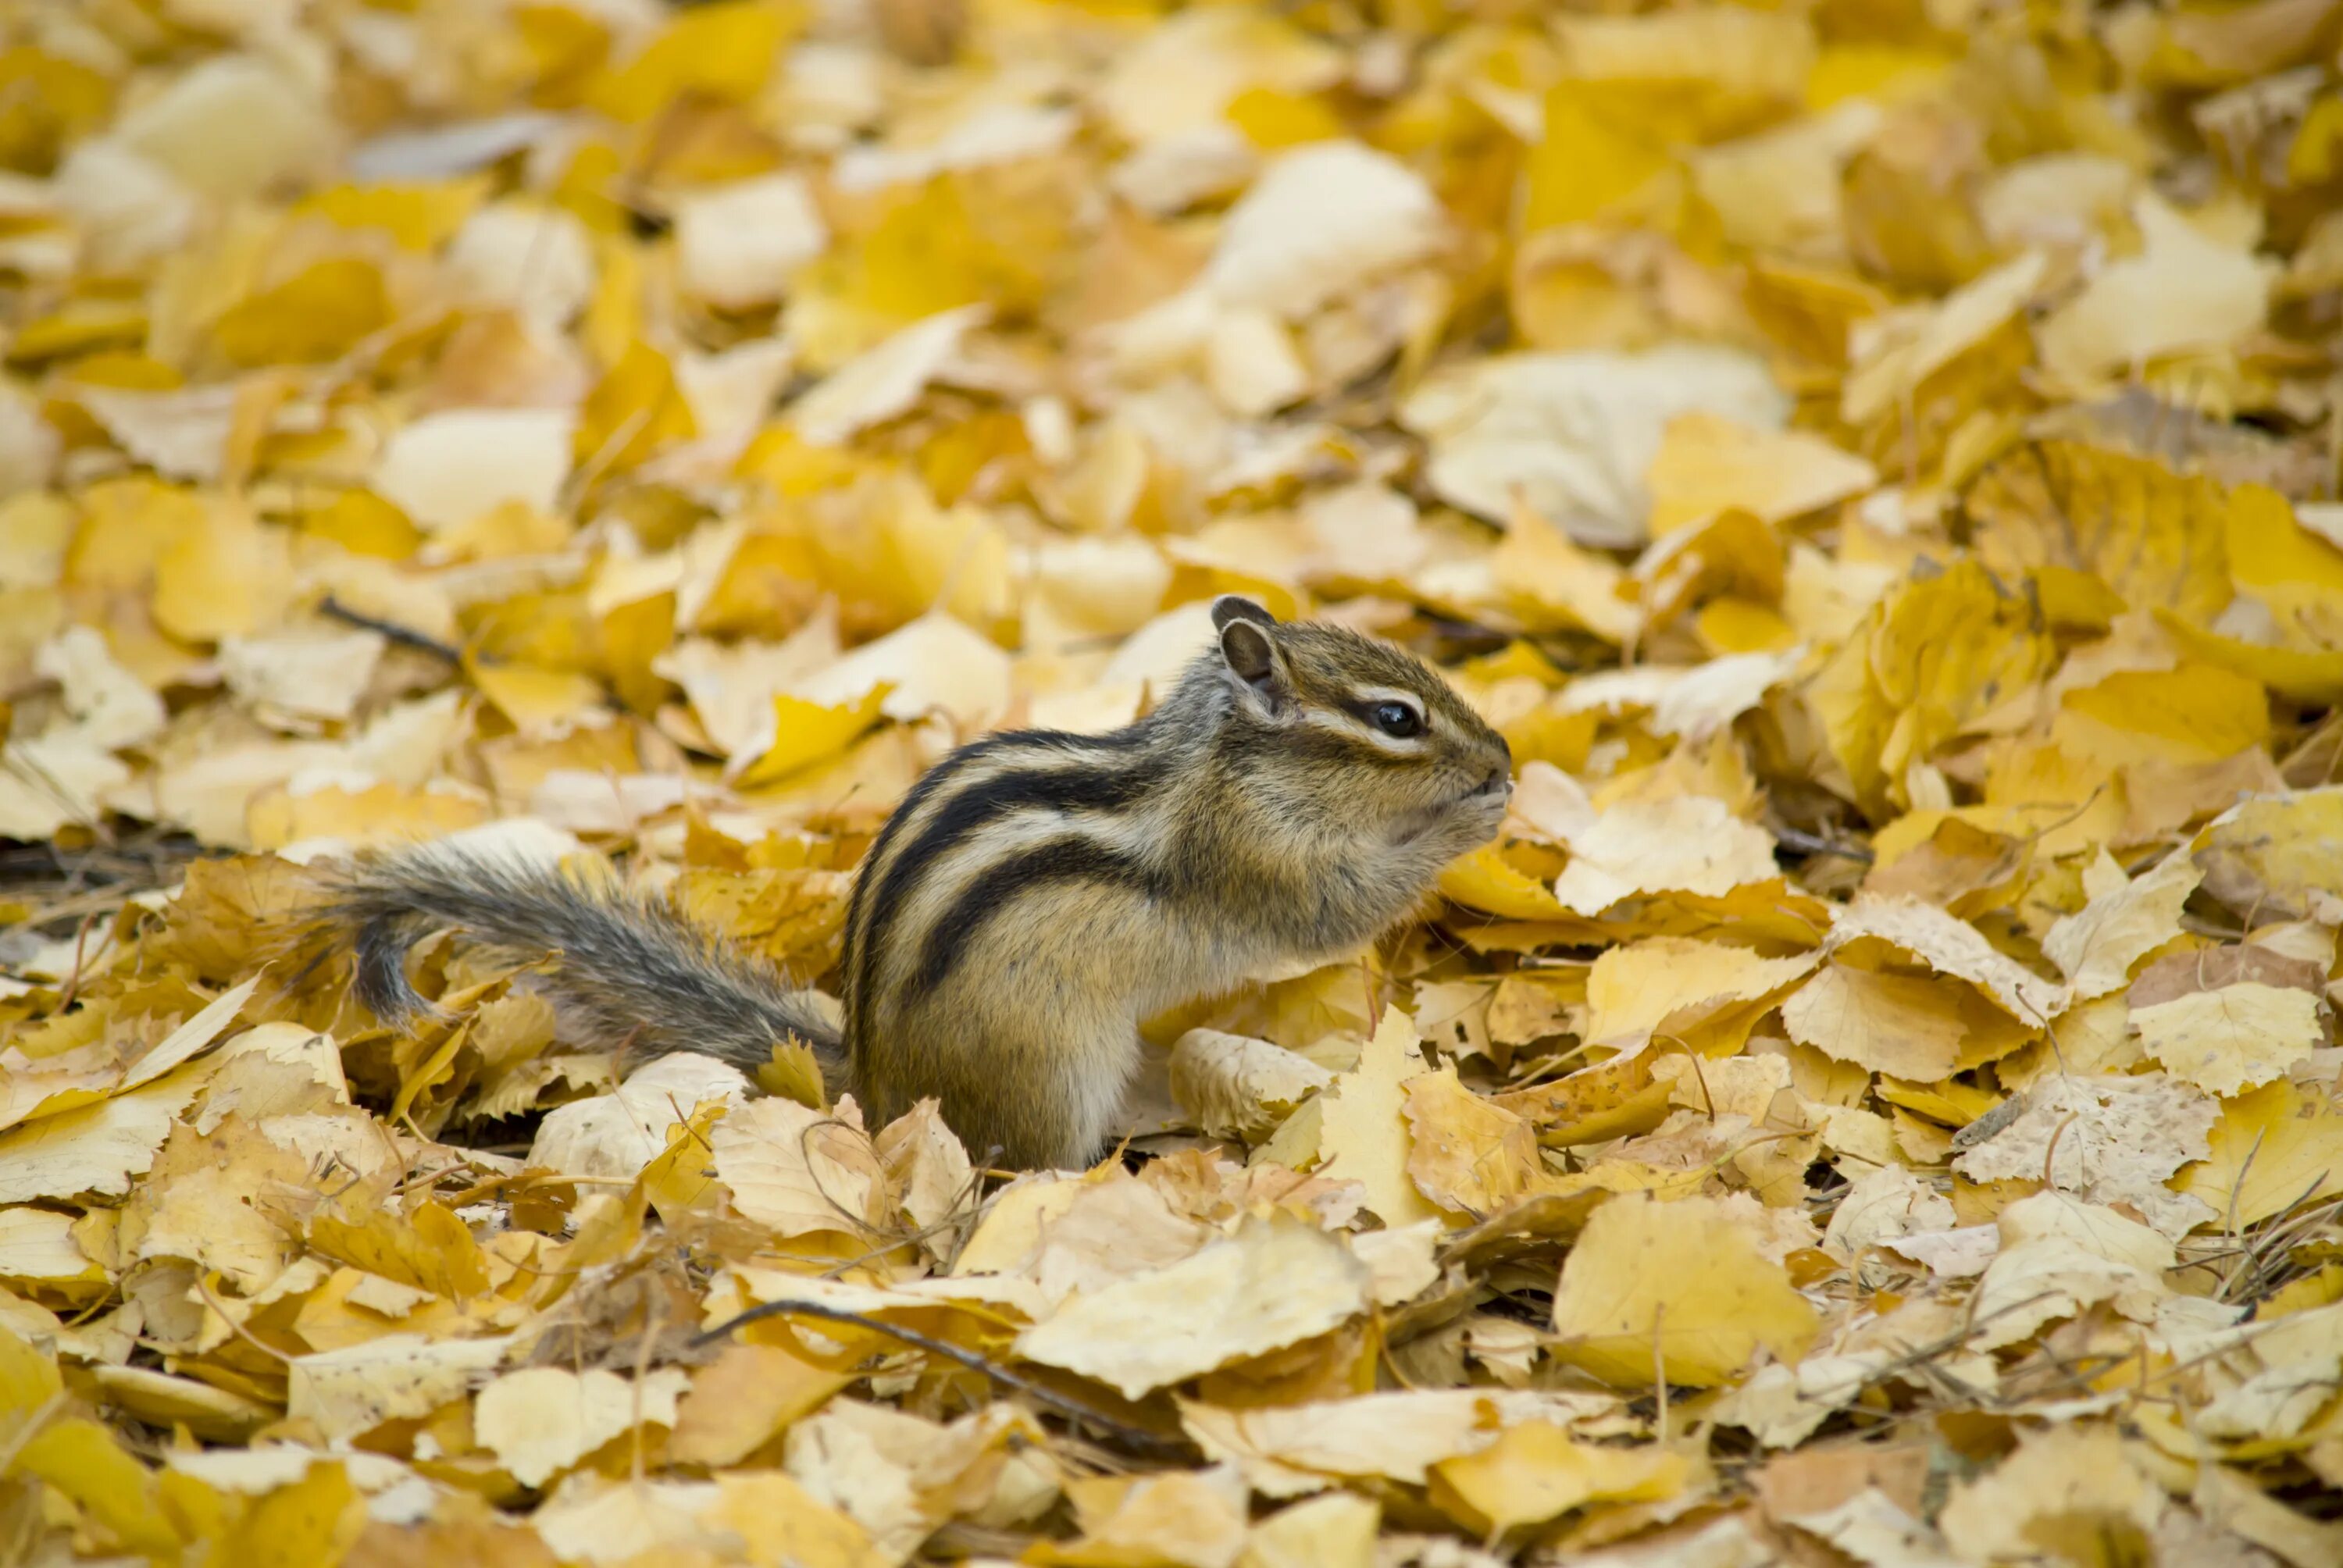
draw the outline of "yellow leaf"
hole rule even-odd
[[[472,175],[445,181],[335,186],[313,194],[296,206],[295,216],[317,216],[347,229],[379,229],[388,232],[404,250],[431,252],[453,236],[487,196],[493,184],[487,175]]]
[[[2246,801],[2217,819],[2199,839],[2195,858],[2205,871],[2205,889],[2237,910],[2259,910],[2261,919],[2298,919],[2328,911],[2343,881],[2343,787],[2329,786],[2278,798]]]
[[[73,1233],[76,1219],[69,1214],[28,1207],[0,1210],[0,1280],[35,1284],[81,1300],[87,1286],[110,1287],[108,1271],[86,1255]],[[0,1329],[0,1442],[5,1439],[12,1379],[5,1331]]]
[[[2077,1000],[2088,1000],[2120,989],[2128,980],[2132,967],[2157,949],[2178,937],[2184,905],[2201,879],[2202,870],[2187,856],[2175,853],[2136,879],[2128,879],[2103,850],[2099,860],[2085,877],[2090,900],[2082,910],[2055,921],[2043,939],[2043,950],[2066,974]],[[1936,1077],[1943,1074],[1904,1074],[1907,1076]]]
[[[249,1297],[272,1283],[299,1253],[299,1242],[247,1199],[277,1182],[297,1188],[308,1171],[307,1160],[271,1142],[239,1118],[231,1118],[206,1137],[182,1123],[174,1129],[149,1173],[122,1211],[116,1241],[125,1261],[184,1258],[231,1282],[239,1294]]]
[[[2148,457],[2066,440],[2049,440],[2025,447],[1986,467],[1963,503],[1978,525],[1975,542],[1982,561],[2008,578],[2063,568],[2092,575],[2135,609],[2165,608],[2192,625],[2208,624],[2234,597],[2229,577],[2239,516],[2262,510],[2254,487],[2231,491],[2203,475],[2183,475]]]
[[[1572,859],[1554,884],[1556,900],[1573,913],[1594,916],[1632,897],[1673,891],[1722,899],[1741,887],[1772,881],[1779,876],[1770,833],[1736,817],[1725,802],[1707,795],[1681,795],[1660,800],[1623,799],[1565,834]]]
[[[598,477],[631,468],[665,446],[692,438],[698,427],[668,357],[639,338],[630,344],[584,400],[573,437],[573,459],[581,473]]]
[[[1773,998],[1814,968],[1813,956],[1769,959],[1749,949],[1674,937],[1659,937],[1609,950],[1596,960],[1587,981],[1588,1019],[1584,1033],[1590,1040],[1614,1046],[1638,1045],[1658,1032],[1680,1035],[1694,1025],[1763,1002],[1770,1009]]]
[[[772,747],[741,771],[734,782],[741,789],[754,789],[779,781],[801,770],[835,758],[880,720],[883,707],[895,687],[883,681],[853,700],[833,704],[818,703],[783,693],[774,696],[775,738]]]
[[[421,542],[421,533],[399,508],[367,489],[350,488],[340,491],[322,506],[299,518],[302,532],[334,542],[352,553],[391,560],[404,560],[411,558]]]
[[[1443,870],[1439,886],[1443,895],[1457,902],[1510,919],[1528,920],[1561,920],[1569,913],[1542,881],[1512,867],[1495,846],[1486,846],[1455,860]]]
[[[1532,1127],[1516,1114],[1462,1087],[1453,1063],[1404,1081],[1404,1116],[1410,1135],[1406,1173],[1420,1191],[1443,1208],[1484,1218],[1522,1195],[1545,1175]]]
[[[1166,1266],[1119,1280],[1075,1297],[1017,1339],[1017,1352],[1027,1360],[1091,1377],[1133,1399],[1241,1359],[1267,1353],[1332,1331],[1366,1309],[1372,1277],[1366,1265],[1343,1242],[1309,1224],[1282,1213],[1242,1221],[1237,1231]]]
[[[1707,4],[1643,15],[1569,15],[1557,22],[1556,32],[1565,73],[1584,90],[1613,90],[1656,117],[1666,117],[1685,136],[1720,134],[1755,117],[1770,117],[1801,100],[1815,52],[1815,28],[1805,16]]]
[[[2248,1228],[2300,1202],[2313,1203],[2343,1191],[2343,1110],[2328,1092],[2281,1078],[2221,1103],[2219,1118],[2209,1132],[2210,1157],[2185,1168],[2171,1181],[2173,1188],[2204,1201],[2217,1212],[2223,1231]]]
[[[424,531],[457,528],[507,502],[523,502],[534,514],[553,511],[570,470],[574,422],[568,410],[527,408],[467,408],[427,415],[397,430],[384,446],[370,481],[372,488]]]
[[[0,1324],[0,1440],[12,1442],[23,1429],[25,1419],[40,1410],[62,1391],[61,1374],[54,1359],[38,1352],[10,1327]]]
[[[2326,1038],[2318,998],[2308,990],[2247,982],[2193,992],[2134,1010],[2130,1016],[2146,1052],[2180,1079],[2218,1095],[2231,1095],[2279,1077],[2308,1057]]]
[[[0,160],[12,169],[28,170],[50,167],[66,147],[101,125],[116,97],[117,84],[109,72],[82,58],[68,41],[59,38],[57,51],[21,44],[0,51],[0,90],[7,95],[8,111],[0,120]]]
[[[213,1568],[303,1568],[340,1563],[367,1524],[366,1499],[349,1481],[347,1468],[342,1462],[314,1462],[301,1481],[276,1489],[256,1502],[230,1532],[214,1545],[209,1562]]]
[[[1694,1477],[1693,1466],[1683,1455],[1660,1447],[1620,1448],[1578,1441],[1550,1422],[1531,1421],[1508,1428],[1495,1443],[1475,1453],[1443,1461],[1431,1470],[1431,1500],[1475,1533],[1485,1538],[1519,1526],[1538,1523],[1593,1503],[1658,1503],[1678,1495]]]
[[[1069,1481],[1066,1489],[1081,1531],[1081,1539],[1062,1546],[1043,1543],[1029,1553],[1029,1561],[1046,1568],[1208,1568],[1232,1562],[1247,1537],[1247,1512],[1244,1487],[1225,1473],[1172,1473],[1139,1477],[1097,1476]]]
[[[702,1204],[715,1186],[709,1169],[710,1149],[707,1132],[729,1108],[721,1101],[699,1106],[689,1118],[676,1121],[666,1130],[666,1148],[643,1166],[638,1177],[642,1192],[669,1225],[678,1224],[685,1211]]]
[[[744,1543],[749,1563],[788,1564],[794,1568],[885,1568],[894,1558],[872,1542],[869,1532],[850,1515],[812,1495],[788,1473],[778,1469],[719,1474],[719,1499],[708,1516]]]
[[[1403,1112],[1406,1084],[1429,1070],[1421,1055],[1413,1020],[1399,1009],[1390,1008],[1363,1050],[1357,1070],[1337,1075],[1334,1083],[1320,1095],[1322,1172],[1335,1179],[1359,1181],[1366,1188],[1366,1208],[1392,1229],[1436,1215],[1437,1210],[1423,1197],[1407,1175],[1412,1142]]]
[[[1332,1081],[1333,1074],[1305,1056],[1262,1040],[1202,1028],[1186,1030],[1175,1042],[1169,1065],[1170,1088],[1176,1101],[1208,1136],[1261,1140],[1274,1131],[1296,1105]]]
[[[1373,1501],[1339,1489],[1290,1506],[1255,1523],[1240,1561],[1241,1568],[1371,1568],[1376,1560],[1376,1539],[1381,1523],[1379,1507]]]
[[[1490,562],[1500,595],[1529,630],[1585,630],[1612,642],[1623,642],[1633,637],[1640,619],[1634,606],[1624,597],[1625,576],[1610,558],[1579,548],[1558,528],[1533,509],[1520,508]]]
[[[1923,761],[1968,721],[2044,672],[2053,654],[2046,638],[2030,625],[2027,606],[1998,587],[1977,561],[1965,558],[1943,573],[1912,581],[1888,604],[1870,640],[1870,666],[1882,698],[1899,715],[1879,762],[1892,778],[1909,761]]]
[[[1963,285],[1916,314],[1892,318],[1865,341],[1845,377],[1840,411],[1849,424],[1859,426],[1900,416],[1906,422],[1922,388],[1954,380],[1964,367],[1996,367],[2014,351],[2020,363],[2030,355],[2020,316],[2045,279],[2048,263],[2040,252],[2029,250]]]
[[[480,691],[522,734],[535,736],[576,720],[600,705],[603,690],[599,682],[577,671],[468,659],[468,672]]]
[[[1966,980],[2020,1022],[2040,1024],[2062,1010],[2066,999],[2063,988],[2046,980],[1995,949],[1976,929],[1943,910],[1908,895],[1889,898],[1865,893],[1849,905],[1835,924],[1828,948],[1835,952],[1873,939],[1911,953],[1939,972]]]
[[[861,1241],[883,1223],[884,1174],[875,1149],[859,1124],[792,1100],[767,1096],[730,1112],[709,1130],[709,1151],[715,1176],[729,1189],[739,1213],[785,1237],[840,1232]]]
[[[1888,102],[1922,95],[1944,78],[1960,56],[1941,49],[1895,43],[1826,39],[1818,52],[1805,89],[1808,109],[1821,111],[1852,97]]]
[[[2052,729],[2060,745],[2105,763],[2161,762],[2213,762],[2269,743],[2270,723],[2267,697],[2259,682],[2219,668],[2193,665],[2170,671],[2120,671],[2089,688],[2067,692]]]
[[[715,1359],[694,1374],[691,1389],[680,1402],[669,1447],[669,1457],[678,1463],[724,1467],[737,1465],[803,1417],[813,1412],[852,1380],[852,1372],[819,1368],[778,1346],[734,1342],[726,1345]]]
[[[1523,169],[1522,235],[1591,219],[1670,221],[1683,198],[1674,158],[1631,119],[1595,113],[1577,82],[1567,82],[1546,94],[1546,127]]]
[[[734,871],[692,869],[682,873],[669,893],[680,914],[763,957],[788,972],[810,975],[825,971],[834,960],[851,883],[850,874],[800,866]]]
[[[592,106],[628,124],[643,124],[688,94],[736,102],[749,100],[765,83],[778,51],[802,25],[802,12],[786,0],[729,0],[674,13],[664,27],[623,65],[611,68],[592,85],[588,96]]]
[[[292,588],[292,570],[285,531],[259,522],[248,506],[225,498],[213,498],[192,524],[170,541],[156,562],[155,619],[163,629],[186,641],[205,642],[253,634],[273,624]]]
[[[1857,789],[1858,798],[1875,817],[1888,816],[1887,802],[1901,798],[1907,768],[1927,760],[1968,723],[2046,672],[2056,651],[2025,601],[1999,588],[1980,563],[1966,557],[1946,570],[1914,577],[1870,612],[1866,629],[1847,639],[1825,668],[1813,695],[1832,749]]]
[[[505,1373],[481,1391],[475,1401],[473,1422],[477,1440],[524,1486],[538,1487],[609,1441],[647,1422],[673,1427],[677,1418],[677,1401],[689,1376],[681,1368],[664,1367],[633,1381],[597,1368],[578,1372],[548,1364]]]
[[[1928,1082],[1947,1077],[1956,1070],[1971,1025],[1962,1015],[1963,986],[1936,978],[1884,974],[1835,963],[1826,966],[1783,1004],[1783,1022],[1792,1040],[1869,1070]]]
[[[2155,1483],[2129,1461],[2123,1439],[2111,1428],[2063,1423],[2029,1437],[1991,1473],[1956,1486],[1940,1516],[1940,1524],[1961,1561],[1987,1562],[2048,1556],[2077,1563],[2121,1561],[2135,1550],[2144,1554],[2165,1499]]]
[[[427,839],[483,823],[492,817],[492,803],[478,795],[446,789],[404,789],[386,781],[357,791],[335,785],[295,794],[279,788],[254,797],[246,809],[249,843],[257,849],[273,850],[304,840],[333,838],[354,846]]]
[[[181,1540],[159,1507],[153,1474],[121,1447],[105,1427],[91,1420],[75,1417],[53,1421],[37,1430],[15,1455],[12,1471],[41,1480],[80,1505],[122,1549],[158,1557],[178,1553]]]
[[[316,1250],[381,1277],[457,1300],[486,1291],[489,1278],[485,1256],[465,1223],[441,1204],[427,1201],[409,1216],[376,1209],[355,1220],[332,1211],[318,1213],[308,1224],[308,1241]]]
[[[2227,552],[2230,574],[2239,592],[2249,594],[2273,612],[2280,640],[2291,648],[2328,650],[2343,648],[2343,550],[2301,526],[2283,496],[2263,486],[2243,486],[2232,492],[2227,513]]]
[[[1565,1148],[1650,1131],[1670,1113],[1671,1082],[1654,1081],[1650,1051],[1584,1069],[1552,1082],[1496,1096],[1493,1102],[1531,1122],[1541,1144]]]
[[[2044,367],[2061,391],[2088,391],[2097,377],[2183,350],[2227,348],[2264,325],[2278,264],[2256,254],[2253,248],[2212,237],[2154,194],[2142,194],[2131,215],[2141,231],[2141,253],[2105,264],[2082,290],[2043,320],[2036,331]]]
[[[946,175],[920,184],[891,188],[873,196],[874,209],[859,226],[838,236],[828,251],[801,270],[790,291],[790,333],[809,367],[832,371],[914,324],[963,307],[986,304],[1005,307],[1035,301],[1046,291],[1051,247],[1066,243],[1061,202],[1046,198],[1033,201],[1028,212],[1014,214],[987,201],[966,177]]]
[[[2306,707],[2330,708],[2343,703],[2343,649],[2307,651],[2265,646],[2222,636],[2160,610],[2157,620],[2190,662],[2209,665],[2260,683],[2283,699]]]
[[[213,325],[215,345],[230,361],[244,366],[318,362],[336,358],[390,323],[391,306],[382,276],[372,263],[353,257],[319,261],[279,284],[236,304]]]
[[[144,341],[149,329],[149,310],[141,299],[89,299],[71,301],[25,321],[10,337],[5,355],[12,365],[27,366],[107,347],[128,349]]]
[[[1695,1197],[1665,1203],[1632,1192],[1610,1200],[1594,1211],[1565,1261],[1554,1303],[1554,1328],[1564,1340],[1552,1353],[1615,1385],[1649,1385],[1663,1372],[1670,1383],[1710,1388],[1729,1381],[1763,1347],[1778,1360],[1795,1361],[1820,1331],[1815,1308],[1793,1287],[1785,1270],[1760,1253],[1757,1229],[1725,1201]]]
[[[1771,524],[1785,521],[1870,489],[1878,477],[1872,465],[1818,437],[1797,432],[1765,432],[1711,413],[1693,412],[1670,421],[1645,477],[1654,500],[1650,528],[1655,537],[1730,508],[1745,510]]]
[[[1322,97],[1312,94],[1283,92],[1258,85],[1246,88],[1230,100],[1225,111],[1226,117],[1253,146],[1266,151],[1332,139],[1345,134],[1342,120]]]

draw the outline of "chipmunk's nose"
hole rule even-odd
[[[1475,793],[1482,795],[1502,795],[1510,793],[1512,786],[1509,768],[1500,766],[1491,769],[1477,788]]]

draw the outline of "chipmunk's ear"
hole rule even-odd
[[[1218,597],[1212,605],[1211,615],[1215,628],[1224,632],[1233,620],[1249,620],[1265,628],[1273,627],[1278,624],[1274,617],[1258,602],[1240,595],[1230,594]]]
[[[1282,656],[1277,648],[1271,629],[1277,624],[1273,617],[1255,602],[1238,596],[1223,596],[1214,602],[1212,614],[1220,633],[1221,652],[1227,668],[1246,693],[1273,714],[1279,709],[1291,688]]]

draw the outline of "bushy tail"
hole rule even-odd
[[[342,871],[327,917],[356,952],[357,998],[385,1021],[400,1021],[432,1010],[407,978],[405,960],[413,943],[435,930],[458,928],[481,944],[518,955],[556,954],[556,966],[538,982],[566,1023],[600,1044],[625,1047],[630,1062],[683,1050],[703,1051],[751,1071],[769,1060],[772,1044],[791,1035],[811,1045],[833,1085],[842,1072],[842,1045],[811,997],[789,990],[773,970],[677,914],[667,903],[615,883],[571,877],[556,865],[439,844],[407,848],[360,861]]]

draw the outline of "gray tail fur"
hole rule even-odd
[[[843,1068],[842,1043],[810,996],[789,989],[771,968],[681,917],[667,902],[606,880],[574,879],[557,866],[440,845],[401,849],[345,868],[326,916],[357,954],[356,994],[379,1019],[397,1023],[434,1010],[407,980],[405,960],[415,942],[435,930],[458,929],[484,946],[523,956],[556,955],[555,968],[536,982],[566,1022],[599,1044],[623,1047],[633,1063],[684,1050],[703,1052],[750,1070],[769,1060],[773,1044],[790,1035],[810,1045],[833,1085]]]

